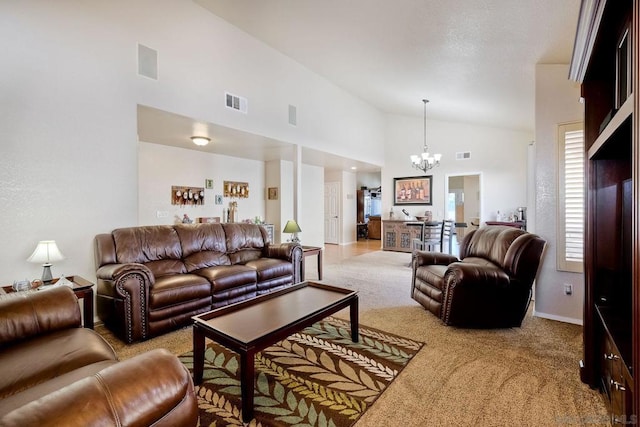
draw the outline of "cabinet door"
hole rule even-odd
[[[397,239],[397,224],[389,223],[385,223],[383,229],[383,250],[397,250],[398,246]]]

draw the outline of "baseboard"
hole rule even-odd
[[[583,320],[579,319],[556,315],[539,312],[534,310],[533,312],[533,316],[562,322],[574,324],[582,326],[583,324]]]

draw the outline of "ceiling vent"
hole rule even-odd
[[[246,114],[248,110],[248,103],[247,99],[227,92],[225,92],[225,103],[226,107]]]
[[[138,75],[146,77],[154,80],[158,80],[158,52],[155,50],[144,45],[138,44]]]
[[[288,122],[290,125],[297,126],[297,107],[289,104],[288,109]]]
[[[471,153],[469,152],[457,152],[456,155],[456,160],[463,160],[470,159],[471,157]]]

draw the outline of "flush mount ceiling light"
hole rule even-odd
[[[211,140],[210,138],[201,136],[192,136],[191,139],[193,142],[195,144],[199,146],[206,146]]]
[[[427,99],[423,99],[424,107],[424,141],[423,152],[419,155],[412,155],[411,158],[412,166],[417,169],[422,171],[425,173],[429,170],[435,167],[440,165],[441,154],[436,154],[430,155],[426,141],[426,105],[429,101]]]

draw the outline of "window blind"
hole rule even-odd
[[[559,183],[558,218],[559,222],[558,245],[558,270],[581,272],[583,271],[585,204],[585,187],[584,164],[585,155],[584,144],[584,134],[581,123],[575,124],[561,125],[559,129]]]

